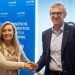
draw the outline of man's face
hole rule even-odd
[[[59,25],[63,24],[65,16],[66,16],[66,14],[63,9],[62,7],[54,7],[56,8],[51,8],[50,12],[50,16],[52,21],[54,25]]]

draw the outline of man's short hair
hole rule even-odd
[[[52,4],[50,10],[53,8],[60,7],[64,8],[63,9],[63,13],[64,11],[66,14],[66,9],[63,3],[61,2],[56,2]]]

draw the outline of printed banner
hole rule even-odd
[[[6,21],[10,21],[14,23],[17,29],[18,38],[20,42],[23,47],[23,49],[27,57],[32,61],[36,60],[35,59],[35,0],[2,0],[0,3],[0,25]],[[20,75],[33,75],[33,72],[29,72],[28,70],[24,69],[22,71],[21,69]]]

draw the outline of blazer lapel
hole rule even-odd
[[[48,33],[48,40],[47,38],[48,44],[48,48],[50,48],[50,45],[52,33],[52,29],[50,29]],[[51,50],[49,49],[48,49],[49,51]]]
[[[70,28],[66,23],[64,26],[64,30],[62,43],[61,54],[62,56],[63,54],[64,48],[67,42],[70,32]]]
[[[52,32],[52,29],[49,29],[47,35],[47,65],[49,65],[50,57],[50,45]]]

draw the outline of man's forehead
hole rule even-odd
[[[53,9],[52,7],[50,11],[63,11],[63,7],[54,7]]]

